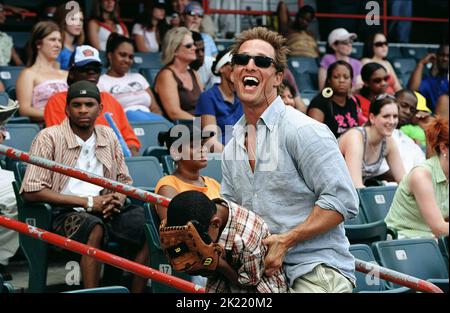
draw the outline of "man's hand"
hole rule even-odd
[[[425,66],[429,63],[434,63],[434,62],[436,59],[436,54],[434,53],[430,53],[425,56],[425,57],[420,60],[420,63]]]
[[[93,211],[95,212],[102,213],[104,218],[109,218],[112,214],[119,213],[121,208],[122,204],[118,195],[114,194],[109,194],[107,195],[103,195],[94,197],[94,202]]]
[[[266,238],[262,241],[264,245],[268,245],[268,252],[264,260],[265,264],[265,276],[272,276],[275,272],[281,268],[286,253],[289,248],[286,243],[285,237],[283,234],[279,235],[277,233]]]
[[[133,145],[129,145],[128,148],[129,148],[132,155],[133,156],[140,156],[139,150],[138,147],[137,147]]]

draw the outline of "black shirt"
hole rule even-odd
[[[334,102],[331,98],[324,98],[320,93],[312,100],[308,108],[308,112],[313,108],[318,109],[323,112],[324,116],[324,123],[328,126],[335,136],[337,138],[348,129],[353,127],[358,126],[358,118],[356,104],[352,99],[348,98],[344,107],[342,107]]]

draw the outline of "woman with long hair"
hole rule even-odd
[[[129,37],[129,34],[126,25],[121,20],[119,16],[119,0],[93,0],[93,13],[88,25],[88,30],[87,34],[90,45],[101,51],[105,51],[108,38],[111,33],[117,33]]]
[[[403,88],[402,87],[395,72],[393,67],[390,62],[386,59],[388,55],[389,51],[388,42],[384,34],[379,32],[377,32],[369,35],[364,45],[363,52],[363,58],[360,60],[363,66],[368,63],[375,62],[380,64],[384,66],[390,76],[387,87],[386,92],[390,94],[393,94]]]
[[[33,28],[30,41],[31,49],[31,55],[28,61],[28,67],[21,72],[16,83],[16,96],[19,103],[19,112],[21,116],[25,116],[36,122],[42,122],[44,119],[44,109],[47,103],[48,98],[55,93],[62,91],[66,91],[68,88],[66,81],[68,72],[60,69],[60,65],[56,60],[61,51],[62,45],[60,28],[56,23],[49,21],[36,23]]]
[[[145,13],[133,27],[132,32],[133,38],[136,44],[137,51],[142,52],[156,52],[160,51],[162,41],[166,32],[168,31],[170,27],[166,22],[165,15],[166,14],[164,1],[156,1],[154,4],[150,3]]]
[[[387,89],[390,76],[387,72],[386,68],[382,65],[376,62],[372,62],[364,65],[361,70],[361,75],[363,82],[363,86],[355,96],[360,104],[362,111],[363,115],[368,118],[369,116],[369,111],[371,103],[379,96],[385,94]]]
[[[78,5],[78,10],[74,11],[74,8],[70,6],[68,8],[65,4],[61,4],[57,9],[55,13],[55,21],[59,26],[61,30],[61,35],[62,39],[63,47],[60,54],[57,59],[60,64],[61,69],[68,70],[70,69],[70,58],[76,47],[81,45],[84,43],[85,37],[83,27],[84,18],[83,13],[80,7]]]
[[[113,32],[108,39],[106,50],[108,71],[105,74],[101,75],[98,84],[98,88],[111,94],[117,99],[124,109],[129,121],[141,121],[162,120],[161,111],[152,92],[149,84],[145,78],[139,73],[131,73],[130,69],[133,63],[134,55],[134,47],[131,39]]]
[[[385,158],[393,177],[398,184],[405,173],[401,157],[398,149],[394,140],[391,136],[397,125],[398,121],[398,106],[394,97],[387,95],[381,97],[373,102],[370,107],[369,119],[365,126],[352,128],[342,135],[339,139],[339,146],[340,150],[343,155],[351,176],[355,188],[365,188],[364,182],[368,179],[378,176],[380,167]]]
[[[196,47],[193,40],[191,32],[185,27],[176,27],[167,32],[164,38],[162,48],[162,63],[164,66],[158,74],[155,80],[155,94],[166,117],[171,120],[193,120],[196,105],[201,93],[203,89],[198,73],[189,68],[189,64],[197,58],[196,53]]]
[[[307,115],[322,123],[326,124],[337,138],[347,130],[358,125],[358,108],[353,97],[350,97],[352,87],[353,73],[352,67],[345,61],[339,60],[332,64],[327,70],[327,77],[323,91],[316,96],[311,102],[307,111]]]
[[[448,159],[449,153],[449,129],[448,120],[438,117],[432,120],[426,127],[427,144],[431,147],[433,155],[422,164],[415,167],[402,180],[395,194],[391,207],[385,220],[388,227],[397,230],[399,238],[405,237],[412,238],[422,237],[429,238],[449,235],[449,225],[448,221],[449,213],[449,163]]]

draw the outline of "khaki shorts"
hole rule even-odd
[[[348,279],[339,272],[332,268],[323,264],[319,264],[310,272],[302,276],[297,278],[294,282],[293,286],[290,288],[290,292],[295,293],[351,293],[354,287],[350,280]]]

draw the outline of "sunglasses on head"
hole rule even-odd
[[[382,82],[382,81],[386,81],[386,82],[390,79],[390,75],[386,75],[386,76],[378,78],[372,79],[372,82],[378,84]]]
[[[232,63],[236,65],[241,65],[245,66],[249,63],[250,59],[253,59],[256,66],[260,68],[268,68],[273,64],[277,69],[278,71],[278,67],[276,63],[272,58],[265,56],[252,56],[244,54],[234,54],[232,58]]]
[[[197,13],[193,11],[190,12],[186,14],[190,16],[197,16],[201,18],[203,18],[203,14]]]
[[[378,42],[374,42],[374,46],[377,47],[379,47],[388,46],[388,42],[386,41],[382,41]]]
[[[388,99],[392,100],[396,102],[398,100],[393,96],[389,94],[385,93],[383,94],[381,94],[376,97],[375,100],[379,100]]]

